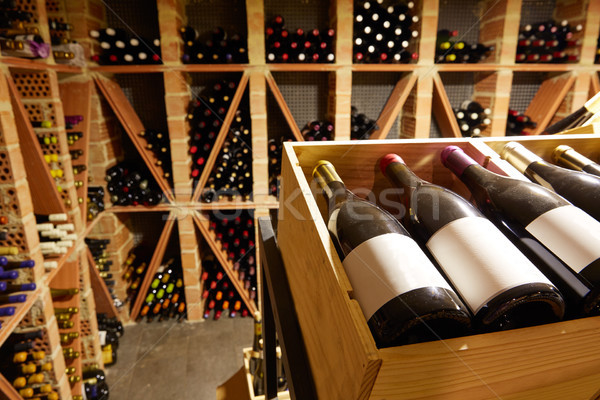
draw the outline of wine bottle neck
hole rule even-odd
[[[328,201],[330,212],[337,207],[337,205],[345,201],[349,193],[340,177],[331,163],[321,160],[317,164],[313,171],[313,175]]]
[[[554,162],[572,169],[580,171],[587,165],[593,164],[593,161],[577,152],[569,146],[565,145],[560,145],[553,151],[552,158]]]
[[[385,174],[388,179],[397,186],[401,186],[405,189],[417,187],[420,183],[425,183],[422,179],[415,175],[414,172],[409,169],[407,165],[399,162],[396,162],[389,165],[386,169]]]
[[[520,144],[515,142],[508,142],[502,150],[500,154],[501,157],[515,167],[519,172],[524,173],[531,164],[536,162],[540,162],[544,163],[543,159],[530,151]]]

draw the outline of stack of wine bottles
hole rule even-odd
[[[216,27],[212,31],[201,34],[191,26],[185,26],[180,28],[180,32],[184,45],[184,53],[181,60],[185,64],[211,64],[234,63],[248,63],[247,46],[246,39],[237,33],[227,32],[222,27]]]
[[[255,252],[254,219],[252,210],[241,210],[234,210],[233,213],[226,211],[214,211],[209,213],[209,218],[210,222],[209,226],[210,230],[214,232],[216,240],[221,243],[221,248],[227,255],[228,260],[232,262],[234,271],[237,271],[239,280],[243,282],[245,288],[249,293],[250,299],[256,299],[257,281]]]
[[[305,141],[322,141],[333,140],[335,134],[334,130],[334,126],[331,122],[327,121],[314,120],[309,122],[301,129],[301,133]]]
[[[458,123],[461,133],[463,137],[476,137],[480,135],[482,131],[491,123],[490,119],[491,111],[489,108],[485,108],[479,103],[475,101],[465,100],[458,109],[454,109],[454,113]]]
[[[102,359],[105,366],[109,366],[114,365],[117,361],[117,352],[119,345],[119,338],[124,335],[124,327],[117,317],[109,317],[103,313],[98,313],[97,316],[98,329],[100,338],[100,343],[102,351]],[[86,379],[86,374],[84,370],[84,379]]]
[[[155,320],[159,322],[170,319],[184,320],[186,315],[186,305],[181,266],[175,263],[174,259],[169,259],[160,265],[153,277],[145,297],[144,304],[141,309],[137,318],[138,321],[146,318],[147,322],[151,322]]]
[[[161,202],[163,194],[148,170],[142,167],[126,162],[121,162],[106,171],[107,190],[110,194],[113,205],[135,205],[153,206]]]
[[[201,94],[189,104],[187,119],[190,127],[190,153],[192,156],[192,171],[191,176],[196,184],[200,177],[205,166],[230,105],[237,87],[237,82],[222,80],[206,87]]]
[[[494,49],[494,46],[487,46],[480,43],[473,44],[469,44],[464,41],[454,39],[459,33],[455,30],[452,31],[445,29],[438,31],[436,45],[436,63],[476,63],[487,58]]]
[[[248,316],[248,311],[236,290],[228,277],[215,259],[214,255],[211,254],[204,257],[202,261],[202,266],[203,272],[201,278],[203,285],[202,297],[205,304],[203,318],[208,319],[212,315],[214,320],[218,320],[225,312],[231,319],[239,315],[243,317]]]
[[[358,63],[404,63],[415,62],[418,58],[418,53],[410,51],[412,41],[419,36],[419,32],[414,25],[419,21],[419,17],[415,13],[413,1],[393,1],[389,0],[365,1],[355,1],[354,30],[354,61]]]
[[[92,60],[101,65],[126,65],[149,64],[162,64],[160,41],[159,37],[151,40],[134,35],[130,35],[126,30],[109,27],[104,29],[89,31],[90,36],[98,41],[102,52],[92,56]]]
[[[268,167],[269,175],[269,194],[278,197],[281,176],[281,164],[283,143],[289,141],[294,141],[291,136],[283,135],[279,140],[275,139],[269,139],[268,144],[268,153],[269,163]]]
[[[84,386],[85,398],[88,400],[109,400],[109,388],[106,380],[104,371],[96,365],[92,365],[83,368],[82,375]]]
[[[86,61],[83,47],[78,42],[70,40],[70,33],[73,28],[71,24],[65,22],[58,18],[50,18],[48,21],[50,32],[53,56],[55,61],[58,63],[78,66],[83,67],[86,65]]]
[[[99,271],[99,275],[103,280],[111,296],[114,305],[119,309],[122,305],[122,301],[117,296],[115,289],[116,281],[110,267],[113,265],[113,261],[109,259],[109,255],[107,252],[107,248],[110,242],[110,239],[103,239],[85,238],[85,242],[92,255],[94,262],[94,267]]]
[[[45,43],[39,34],[39,29],[32,25],[33,15],[29,12],[21,10],[16,1],[4,1],[0,3],[0,49],[3,56],[7,56],[27,58],[47,58],[50,53],[50,48],[49,44]]]
[[[537,125],[537,122],[532,121],[530,117],[523,114],[518,111],[513,109],[509,109],[507,121],[506,132],[506,136],[515,136],[526,135],[525,129],[535,129]]]
[[[298,28],[293,31],[289,30],[285,25],[284,16],[278,15],[271,19],[266,28],[266,61],[272,63],[332,63],[335,59],[335,54],[333,46],[333,42],[335,35],[334,29],[329,28],[322,30],[317,28],[305,31],[304,29]]]
[[[550,20],[548,21],[525,25],[520,28],[516,59],[516,63],[558,63],[577,62],[580,57],[573,52],[580,46],[581,41],[573,36],[582,30],[582,25],[571,26],[567,20],[557,21]]]
[[[76,368],[73,362],[80,357],[79,339],[80,334],[75,323],[75,315],[79,314],[79,301],[78,296],[80,292],[78,288],[69,288],[55,289],[51,288],[50,292],[55,305],[54,311],[58,326],[61,342],[62,351],[66,366],[70,369],[68,373],[69,377],[69,382],[73,384],[81,381],[81,371]],[[55,307],[57,302],[61,303],[60,308]]]
[[[142,243],[134,248],[130,251],[122,269],[125,271],[122,276],[123,280],[128,283],[127,290],[127,298],[125,303],[129,303],[131,308],[132,308],[135,303],[138,293],[140,287],[146,274],[151,257],[152,254],[151,247]]]
[[[105,192],[103,186],[88,186],[87,197],[87,204],[86,202],[87,210],[87,221],[91,221],[97,217],[105,208],[104,202],[104,198]]]
[[[8,258],[0,255],[0,318],[9,317],[14,315],[18,303],[24,303],[27,299],[27,292],[33,291],[37,288],[35,283],[22,283],[31,279],[27,270],[35,266],[34,260],[14,260],[12,256]]]
[[[37,229],[40,240],[40,249],[45,258],[50,257],[59,257],[67,253],[77,239],[75,232],[74,224],[68,222],[67,214],[60,213],[46,215],[36,214]]]
[[[252,141],[250,129],[251,125],[249,113],[247,93],[245,94],[232,122],[228,134],[215,165],[214,169],[207,182],[207,186],[202,195],[202,201],[211,202],[225,198],[233,200],[238,198],[245,202],[251,200],[253,184],[252,175]]]
[[[54,367],[52,362],[44,351],[39,350],[46,334],[43,328],[35,328],[12,333],[0,350],[0,372],[13,386],[22,398],[31,398],[53,400],[59,400],[58,393],[54,391],[53,384]]]
[[[367,140],[373,132],[379,129],[378,125],[376,124],[376,120],[371,119],[367,117],[364,113],[359,113],[356,107],[351,106],[351,140]]]
[[[169,135],[159,130],[147,129],[139,133],[139,136],[143,137],[146,141],[146,148],[152,151],[157,159],[156,164],[162,168],[163,172],[163,177],[168,180],[172,180],[172,168],[170,146]]]
[[[62,192],[65,184],[64,173],[62,166],[59,161],[58,144],[58,138],[54,132],[43,131],[54,126],[53,122],[49,120],[43,120],[39,121],[35,120],[30,120],[30,123],[34,129],[44,156],[46,162],[50,171],[50,175],[54,179],[58,191]],[[68,199],[64,201],[67,206],[70,206],[70,200]]]

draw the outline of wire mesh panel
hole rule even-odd
[[[188,0],[186,4],[187,25],[194,27],[200,33],[210,30],[216,27],[220,27],[229,33],[237,33],[246,37],[247,32],[245,0]]]
[[[153,248],[156,244],[164,227],[169,214],[167,213],[158,212],[154,213],[145,212],[143,213],[130,213],[126,222],[133,235],[133,239],[134,247],[144,243]]]
[[[391,72],[382,72],[380,73],[354,73],[352,83],[352,100],[351,104],[355,107],[359,113],[363,113],[370,119],[377,120],[388,99],[396,84],[402,76],[402,74]],[[399,115],[390,130],[387,138],[394,139],[399,137],[400,119]]]
[[[515,72],[513,76],[513,82],[510,97],[509,108],[524,113],[536,94],[541,84],[546,77],[546,75],[542,73],[530,72]]]
[[[328,94],[328,73],[302,72],[287,73],[273,73],[273,76],[296,122],[300,129],[307,123],[313,120],[322,120],[326,118]]]
[[[481,12],[478,2],[471,0],[441,0],[439,3],[439,10],[438,29],[458,30],[457,40],[461,40],[470,43],[477,43],[479,36],[479,27]]]
[[[160,129],[166,132],[167,128],[166,112],[164,101],[164,86],[162,74],[120,74],[115,77],[117,81],[142,122],[145,128],[152,129]]]
[[[301,28],[305,30],[317,28],[322,29],[331,27],[332,23],[329,17],[329,2],[322,0],[288,0],[284,1],[276,0],[264,0],[265,19],[267,22],[271,21],[275,16],[279,15],[283,16],[285,22],[285,26],[289,29]]]
[[[474,75],[470,72],[442,72],[440,75],[450,102],[453,108],[457,108],[466,100],[471,100],[473,95],[474,87]]]
[[[107,26],[124,29],[133,36],[139,36],[150,41],[160,37],[159,30],[157,5],[155,1],[139,0],[111,0],[109,1],[103,1],[106,9]]]
[[[541,22],[553,19],[553,16],[556,4],[556,0],[522,0],[521,17],[520,26]]]

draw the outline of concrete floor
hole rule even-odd
[[[106,368],[111,400],[216,400],[216,388],[236,373],[243,364],[242,348],[252,346],[253,338],[253,318],[233,318],[223,317],[217,321],[210,319],[200,323],[155,322],[149,323],[143,322],[125,327],[125,335],[120,339],[117,364]]]

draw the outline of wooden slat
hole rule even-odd
[[[135,320],[138,316],[155,273],[162,262],[171,234],[175,221],[171,213],[168,217],[158,241],[156,244],[154,252],[149,264],[143,280],[138,290],[135,301],[130,313],[130,320]]]
[[[214,255],[219,261],[223,269],[230,279],[237,292],[248,309],[250,315],[254,315],[257,308],[254,301],[250,299],[248,292],[244,287],[242,282],[238,278],[238,272],[233,270],[232,264],[227,257],[226,253],[218,245],[214,235],[208,227],[209,223],[205,216],[197,212],[192,213],[194,220],[198,228],[204,237]]]
[[[215,163],[221,151],[223,145],[229,133],[230,127],[245,91],[249,78],[248,73],[244,73],[241,78],[226,115],[221,126],[221,128],[212,148],[194,192],[193,199],[194,202],[198,202],[202,192],[212,172]]]
[[[144,126],[126,97],[119,85],[113,81],[97,76],[96,76],[95,81],[128,135],[151,173],[169,201],[174,201],[173,195],[168,183],[163,176],[163,171],[162,167],[156,165],[156,157],[151,150],[146,149],[142,138],[138,134],[144,130]]]
[[[25,166],[30,186],[31,197],[35,212],[39,214],[66,213],[66,208],[64,203],[57,190],[56,184],[50,174],[49,167],[45,160],[38,140],[29,119],[29,115],[22,104],[18,90],[10,77],[6,77],[11,97],[11,102],[17,129],[19,136],[20,148],[22,152]]]
[[[272,94],[277,102],[282,113],[296,141],[305,141],[296,122],[290,110],[285,101],[282,94],[277,85],[272,75],[268,70],[265,74],[267,83]]]
[[[416,74],[408,74],[400,79],[396,84],[378,118],[377,123],[379,129],[373,132],[369,139],[385,139],[389,132],[405,102],[414,86],[417,80]]]
[[[530,133],[534,135],[537,135],[543,132],[550,122],[575,80],[575,75],[572,73],[568,73],[550,79],[546,79],[541,85],[532,101],[525,112],[532,120],[537,122],[537,128]]]
[[[89,249],[86,246],[86,255],[88,259],[90,282],[94,297],[97,312],[106,314],[110,317],[114,317],[119,318],[119,314],[114,304],[109,291],[103,279],[100,277],[98,269],[96,268],[94,259]]]
[[[0,400],[21,400],[23,399],[17,391],[9,381],[0,373]]]
[[[71,150],[83,150],[83,154],[75,161],[71,162],[77,165],[82,164],[87,166],[89,157],[90,128],[91,104],[92,80],[83,81],[79,80],[73,80],[59,83],[61,98],[63,109],[65,115],[81,115],[84,119],[72,129],[75,131],[81,131],[84,136],[68,148]],[[77,195],[84,200],[80,207],[83,221],[87,221],[87,199],[88,177],[88,169],[77,175],[74,175],[75,179],[83,181],[83,186],[77,189]]]
[[[442,136],[447,137],[462,137],[456,118],[441,79],[438,73],[433,73],[433,88],[432,111],[440,129]]]
[[[27,299],[24,303],[20,303],[12,304],[15,308],[15,312],[13,316],[7,317],[3,317],[2,326],[0,329],[0,347],[18,325],[26,314],[31,308],[35,301],[39,298],[40,292],[40,286],[35,291],[26,293],[27,295]],[[0,390],[1,395],[2,390]]]

